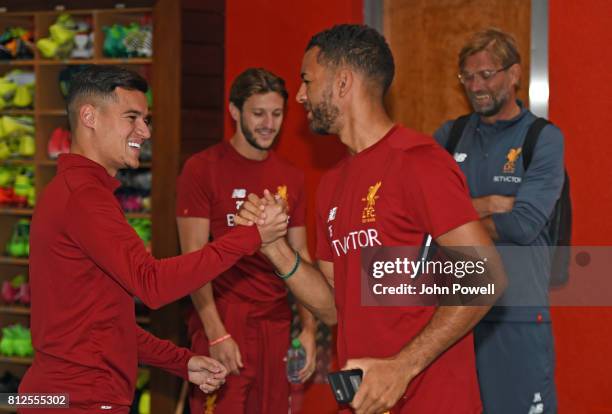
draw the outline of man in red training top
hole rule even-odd
[[[260,193],[268,187],[288,203],[290,216],[287,238],[292,248],[310,262],[306,241],[304,180],[303,173],[271,150],[281,128],[287,95],[283,79],[262,68],[249,68],[237,76],[230,89],[230,113],[237,125],[233,137],[194,155],[186,163],[177,185],[177,221],[183,253],[199,249],[209,241],[209,235],[214,240],[235,228],[234,217],[249,192]],[[287,287],[273,274],[274,269],[260,253],[243,258],[221,276],[191,295],[195,310],[189,321],[189,335],[192,341],[192,351],[213,357],[223,363],[230,373],[225,386],[217,393],[206,396],[196,390],[190,397],[191,414],[202,414],[207,407],[214,406],[214,413],[243,414],[286,414],[288,410],[289,384],[286,377],[284,360],[289,344],[292,314],[287,301]],[[299,338],[307,353],[307,362],[300,375],[303,382],[314,372],[316,353],[314,316],[298,304],[303,329]]]
[[[384,37],[373,29],[363,25],[339,25],[315,35],[310,41],[303,59],[301,73],[303,81],[296,99],[305,106],[311,130],[321,134],[336,134],[351,152],[322,178],[317,193],[317,253],[320,271],[302,262],[283,238],[262,248],[262,252],[271,260],[295,296],[327,324],[338,323],[337,349],[339,362],[346,369],[362,369],[364,378],[350,406],[359,414],[379,414],[391,409],[393,413],[428,414],[478,414],[481,410],[471,330],[491,306],[386,307],[361,305],[361,248],[383,246],[419,246],[427,233],[441,246],[472,246],[481,261],[485,252],[499,291],[504,289],[505,278],[492,243],[472,206],[464,178],[451,157],[430,137],[394,124],[385,111],[383,98],[394,76],[393,57]],[[259,199],[251,194],[240,216],[259,223]],[[276,204],[267,194],[268,203]]]
[[[58,173],[46,188],[35,209],[31,230],[30,278],[32,293],[31,326],[35,357],[32,365],[21,382],[20,393],[68,393],[70,402],[69,413],[90,413],[95,412],[128,413],[134,393],[138,362],[162,368],[195,383],[205,392],[213,392],[223,383],[226,371],[221,364],[210,358],[195,355],[189,351],[154,337],[136,324],[133,297],[137,296],[149,307],[158,308],[199,288],[230,267],[239,259],[256,251],[261,245],[285,234],[287,216],[278,209],[273,224],[256,229],[240,227],[201,249],[188,255],[158,261],[147,253],[141,240],[127,222],[113,193],[120,183],[113,177],[119,168],[138,168],[140,146],[151,136],[147,124],[146,81],[136,73],[114,66],[90,66],[73,78],[67,101],[68,114],[73,136],[71,154],[62,155],[58,162]],[[47,410],[35,409],[36,414]]]

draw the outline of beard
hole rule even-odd
[[[260,145],[256,140],[254,136],[254,131],[248,128],[245,124],[244,119],[241,112],[241,118],[240,127],[243,134],[246,140],[250,145],[256,149],[264,151],[268,150],[275,144],[277,135],[274,138],[270,144],[266,146]],[[276,132],[275,130],[271,132]]]
[[[320,135],[328,135],[334,133],[332,129],[338,118],[340,113],[339,108],[331,103],[332,92],[330,87],[328,90],[323,93],[323,100],[318,104],[313,106],[308,102],[306,103],[305,108],[312,113],[312,118],[309,122],[309,126],[312,131],[313,132]]]
[[[474,111],[475,112],[482,116],[488,117],[497,115],[506,104],[508,99],[508,94],[502,91],[496,94],[492,91],[480,91],[476,92],[467,92],[468,98]],[[476,97],[484,95],[489,95],[490,99],[488,103],[480,103]]]

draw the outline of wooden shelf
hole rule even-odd
[[[4,11],[0,12],[0,16],[5,17],[3,16],[12,17],[34,17],[34,13],[29,11],[20,11],[16,12],[10,11],[6,11],[11,9],[5,8],[5,11]]]
[[[78,65],[97,64],[96,59],[39,59],[34,62],[41,66],[49,66],[70,65]]]
[[[136,7],[132,8],[116,7],[115,8],[99,9],[70,9],[68,8],[64,10],[46,10],[38,11],[34,13],[30,12],[17,12],[14,14],[23,15],[31,15],[35,14],[46,15],[57,15],[61,13],[70,13],[71,15],[104,14],[141,14],[152,13],[153,9],[150,7]]]
[[[130,219],[145,218],[150,219],[151,217],[151,213],[147,212],[126,212],[125,214],[126,218]]]
[[[60,116],[64,116],[68,115],[66,109],[43,109],[38,111],[37,110],[37,114],[42,115]]]
[[[0,206],[0,215],[6,215],[27,216],[31,216],[33,213],[33,209],[25,208],[16,208],[4,207]]]
[[[124,64],[141,64],[139,65],[148,64],[153,64],[153,58],[102,58],[97,60],[97,64],[121,65]]]
[[[45,166],[57,166],[57,160],[53,160],[45,159],[47,160],[43,160],[36,162],[40,165]]]
[[[142,65],[153,64],[153,58],[141,58],[137,57],[131,58],[127,57],[125,58],[103,58],[81,59],[45,59],[23,60],[0,60],[0,65],[19,66],[33,66],[37,65],[42,66],[62,66],[98,64],[110,64],[123,65],[127,64]]]
[[[33,357],[11,357],[0,355],[0,362],[17,364],[26,365],[31,365],[33,361]]]
[[[29,264],[29,259],[27,258],[16,258],[5,256],[0,256],[0,264],[19,265],[28,266]]]
[[[19,315],[30,315],[31,312],[29,307],[28,307],[21,305],[0,305],[0,313],[6,314]]]
[[[6,159],[0,161],[0,165],[13,165],[17,166],[22,165],[31,165],[35,164],[35,160],[31,159]]]
[[[35,62],[35,60],[17,59],[9,59],[5,60],[0,60],[0,65],[17,66],[34,66]]]
[[[35,115],[35,111],[31,109],[6,109],[0,111],[0,116],[8,115],[9,116],[33,116]]]
[[[0,412],[4,412],[15,413],[17,412],[17,408],[11,406],[0,404]]]
[[[56,59],[58,60],[50,59],[42,59],[34,60],[34,65],[47,66],[68,65],[78,65],[101,64],[115,65],[132,64],[136,65],[149,64],[153,63],[153,58],[101,58],[95,59]]]
[[[153,12],[153,8],[149,7],[136,7],[127,9],[122,7],[117,7],[110,9],[100,9],[94,10],[99,14],[103,13],[104,14],[119,14],[123,13],[138,14],[147,14]]]
[[[0,12],[0,17],[33,17],[36,15],[57,15],[61,13],[69,13],[74,15],[99,14],[142,14],[153,13],[153,8],[149,7],[137,7],[133,8],[115,7],[116,8],[98,9],[76,9],[54,10],[42,10],[33,12],[31,11],[10,11]]]

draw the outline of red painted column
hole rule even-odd
[[[550,107],[550,118],[565,134],[566,161],[571,180],[574,215],[574,245],[612,245],[612,147],[610,137],[610,128],[612,101],[612,54],[609,49],[612,42],[612,2],[605,0],[588,0],[581,2],[570,0],[550,0],[549,37]],[[554,308],[553,313],[553,326],[556,339],[557,361],[557,379],[560,408],[559,413],[612,413],[612,354],[609,350],[612,343],[612,308]]]
[[[306,176],[308,231],[310,251],[314,253],[314,204],[316,188],[322,174],[339,160],[345,153],[345,148],[336,137],[314,135],[309,131],[303,107],[294,100],[300,84],[300,67],[305,48],[312,35],[335,24],[348,23],[359,23],[363,21],[363,0],[314,0],[302,1],[268,0],[256,1],[226,0],[225,94],[227,108],[230,85],[235,76],[248,67],[264,67],[285,79],[290,96],[282,133],[277,148],[278,153],[303,170]],[[313,384],[308,386],[305,393],[293,395],[293,413],[331,414],[336,412],[336,404],[327,384]],[[225,125],[225,139],[233,134],[233,122],[226,112]]]

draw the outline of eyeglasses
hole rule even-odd
[[[490,70],[486,69],[472,73],[464,72],[457,74],[458,78],[461,83],[464,84],[473,82],[476,76],[480,77],[481,80],[486,82],[494,77],[497,73],[505,71],[511,67],[515,63],[512,63],[504,67],[496,70]]]

